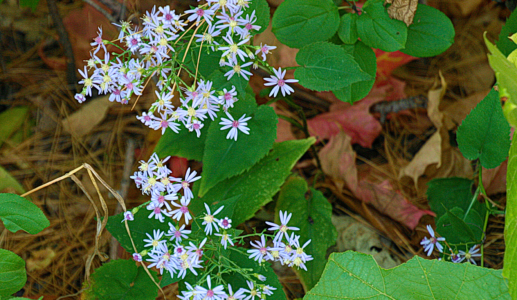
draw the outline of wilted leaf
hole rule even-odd
[[[67,132],[77,137],[81,137],[87,134],[93,130],[99,124],[103,121],[107,114],[108,110],[115,102],[110,102],[107,95],[102,97],[98,97],[92,100],[81,106],[79,110],[75,112],[62,121],[63,129]]]
[[[337,186],[341,190],[346,183],[349,186],[357,186],[357,170],[355,165],[356,159],[356,154],[352,147],[350,136],[342,131],[338,135],[331,137],[328,143],[320,150],[319,155],[322,167],[324,173],[333,177]]]
[[[340,133],[330,139],[329,143],[320,151],[320,155],[324,172],[334,178],[346,183],[348,187],[358,199],[370,204],[383,213],[411,228],[415,227],[422,216],[426,214],[433,214],[432,212],[420,209],[403,197],[401,193],[394,188],[391,183],[387,180],[382,181],[375,177],[374,170],[369,169],[359,174],[355,162],[355,154],[350,143],[351,139],[344,133]]]
[[[329,138],[336,135],[342,130],[351,137],[352,144],[357,143],[364,147],[370,148],[373,142],[382,131],[382,127],[377,119],[369,113],[370,106],[385,99],[383,94],[372,95],[371,93],[366,98],[351,105],[348,103],[342,103],[332,107],[330,112],[321,114],[313,118],[308,121],[309,131],[311,135],[316,137],[320,140]]]
[[[418,4],[418,0],[386,0],[386,3],[390,3],[391,5],[387,10],[390,17],[404,22],[408,26],[412,24],[413,20]]]
[[[47,248],[39,250],[32,251],[31,254],[30,258],[27,259],[26,262],[28,272],[31,272],[35,270],[41,270],[46,268],[49,266],[53,259],[56,255],[55,251],[50,247],[47,247]]]

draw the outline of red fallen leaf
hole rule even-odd
[[[334,104],[330,107],[330,112],[322,114],[308,121],[309,133],[320,140],[329,138],[336,135],[342,130],[352,138],[352,144],[357,143],[364,147],[370,147],[377,136],[381,133],[382,127],[377,119],[369,113],[369,109],[371,105],[384,100],[387,93],[391,87],[385,85],[384,87],[372,89],[366,98],[357,102],[352,105],[343,102]]]
[[[482,171],[483,185],[487,194],[488,195],[492,195],[500,193],[506,192],[506,183],[507,165],[508,159],[499,166],[495,168],[491,169],[487,169],[483,168]]]
[[[63,57],[54,57],[48,56],[45,52],[45,50],[46,46],[51,42],[48,40],[39,44],[37,52],[40,57],[42,60],[50,69],[62,71],[66,70],[66,59]]]
[[[188,160],[185,158],[180,157],[176,156],[172,156],[169,161],[169,167],[172,171],[171,176],[174,177],[179,178],[183,178],[185,175],[187,170],[188,164]]]
[[[110,40],[116,39],[118,35],[118,32],[115,26],[111,24],[109,20],[104,15],[88,4],[85,4],[82,9],[72,10],[63,20],[64,25],[68,33],[74,54],[75,63],[78,68],[82,69],[81,66],[86,65],[84,61],[89,59],[92,48],[90,44],[97,35],[98,27],[103,28],[103,39]],[[116,47],[109,47],[107,52],[120,52]],[[103,60],[103,54],[101,53],[96,54]]]
[[[277,129],[277,136],[275,142],[280,142],[297,139],[296,138],[292,132],[291,127],[291,123],[283,119],[279,118],[278,120]],[[276,102],[272,104],[271,105],[277,114],[287,116],[291,118],[295,117],[293,113],[292,114],[289,110],[281,108]]]
[[[382,85],[383,82],[389,79],[393,70],[394,70],[398,67],[418,58],[410,56],[399,51],[391,52],[387,52],[377,49],[373,49],[377,58],[377,72],[376,85]]]
[[[381,212],[389,216],[395,220],[404,224],[411,229],[413,229],[418,225],[420,218],[424,215],[428,215],[435,216],[434,212],[427,210],[422,210],[417,207],[406,199],[404,197],[399,191],[394,189],[391,183],[387,179],[381,182],[370,182],[371,178],[366,178],[359,181],[359,185],[354,194],[363,201],[372,205]]]
[[[323,170],[327,175],[333,177],[339,188],[345,184],[357,198],[372,205],[379,211],[404,224],[409,228],[414,229],[422,216],[427,214],[435,216],[432,211],[420,209],[403,197],[401,193],[392,186],[389,180],[382,180],[383,176],[376,176],[375,170],[369,167],[364,169],[359,176],[355,161],[356,155],[351,146],[351,138],[342,131],[335,136],[330,138],[329,143],[322,148],[319,153]]]

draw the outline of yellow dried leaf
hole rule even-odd
[[[418,4],[418,0],[386,0],[385,4],[386,2],[392,5],[387,10],[389,15],[392,19],[396,19],[404,22],[408,26],[412,24],[413,20]]]

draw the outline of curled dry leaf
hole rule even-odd
[[[412,229],[414,229],[422,216],[427,214],[434,215],[431,211],[418,209],[420,208],[411,203],[397,190],[392,185],[388,180],[380,179],[386,176],[375,176],[376,171],[371,167],[364,170],[359,175],[355,162],[356,155],[351,146],[352,140],[346,133],[341,131],[336,135],[330,138],[329,143],[323,147],[319,154],[324,172],[335,180],[338,186],[342,188],[345,184],[357,198],[374,206],[377,210]]]
[[[392,19],[396,19],[404,22],[408,27],[413,23],[413,19],[418,5],[418,0],[386,0],[385,4],[386,3],[392,4],[387,10],[389,15]]]
[[[407,177],[411,178],[419,195],[423,196],[427,187],[426,183],[433,178],[448,177],[456,176],[470,178],[472,175],[472,168],[469,160],[465,159],[458,149],[450,145],[450,137],[448,131],[454,123],[449,116],[440,110],[440,104],[447,87],[445,80],[440,74],[441,79],[435,83],[434,87],[428,92],[428,117],[437,129],[437,130],[418,152],[408,164],[400,169],[399,174],[399,179],[403,179]],[[423,175],[425,175],[426,180],[421,180]]]

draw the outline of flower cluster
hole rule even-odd
[[[449,249],[450,260],[454,263],[460,263],[466,260],[475,265],[476,265],[474,258],[481,257],[480,249],[480,245],[473,245],[470,249],[466,248],[466,252],[462,250],[456,251]],[[420,244],[424,247],[424,251],[426,252],[427,256],[431,255],[435,247],[441,253],[443,253],[443,245],[439,242],[445,242],[445,237],[436,237],[431,225],[427,225],[427,229],[431,237],[430,238],[424,237]]]
[[[96,89],[99,94],[109,94],[109,100],[127,104],[133,95],[140,96],[152,77],[157,78],[156,100],[149,109],[137,118],[148,127],[163,132],[168,128],[176,133],[184,127],[200,136],[205,121],[217,119],[217,113],[222,108],[229,118],[222,118],[222,130],[230,129],[226,139],[237,139],[238,131],[249,134],[246,121],[252,117],[239,116],[237,121],[228,111],[239,100],[235,86],[230,89],[216,87],[211,81],[198,74],[198,64],[193,71],[185,62],[187,52],[201,55],[205,52],[220,53],[220,66],[229,69],[224,75],[229,81],[233,76],[239,76],[248,81],[251,74],[248,68],[264,66],[272,70],[265,61],[267,54],[277,47],[265,45],[255,46],[249,44],[253,32],[259,30],[260,26],[256,25],[257,18],[254,11],[248,8],[250,0],[208,0],[207,3],[186,11],[184,15],[179,15],[168,6],[155,8],[143,17],[141,30],[127,22],[116,24],[120,29],[120,34],[115,41],[103,40],[101,28],[91,44],[93,50],[84,70],[78,70],[83,78],[79,83],[84,85],[82,92],[74,97],[81,103]],[[274,86],[270,95],[276,96],[279,90],[285,95],[295,91],[285,83],[298,81],[293,79],[284,80],[285,71],[274,70],[275,76],[267,79],[266,86]],[[194,78],[192,85],[187,83],[179,76],[182,70]],[[109,52],[106,45],[112,45],[121,49],[122,53]],[[178,101],[173,100],[175,91],[180,94]],[[189,22],[194,24],[187,29]]]
[[[282,265],[286,265],[290,267],[294,266],[307,270],[305,263],[313,259],[312,256],[307,254],[304,250],[311,241],[310,239],[301,246],[299,240],[300,236],[295,235],[294,233],[288,234],[287,230],[299,230],[299,228],[286,226],[292,215],[281,211],[280,212],[280,225],[270,222],[265,222],[270,226],[269,230],[277,232],[276,233],[273,240],[273,246],[267,246],[264,235],[262,235],[260,241],[250,242],[254,249],[251,249],[247,251],[250,255],[250,259],[254,259],[260,263],[264,261],[279,261]]]
[[[177,297],[180,299],[187,300],[200,300],[204,299],[209,300],[214,300],[233,299],[237,300],[248,299],[255,300],[256,296],[259,299],[264,299],[268,296],[272,295],[275,288],[265,284],[258,284],[253,281],[247,280],[248,289],[244,288],[240,288],[234,292],[231,284],[227,284],[227,288],[223,285],[212,286],[210,275],[208,275],[206,279],[206,287],[198,285],[194,287],[187,283],[186,282],[187,291],[182,291],[182,295]],[[266,278],[262,276],[262,280],[266,280]]]
[[[175,220],[179,221],[183,218],[187,225],[192,218],[188,208],[193,196],[190,185],[201,178],[195,171],[191,172],[189,167],[184,178],[176,178],[169,175],[173,172],[164,164],[169,160],[169,156],[161,161],[155,152],[149,160],[140,162],[139,171],[129,178],[133,179],[137,187],[141,189],[143,194],[150,195],[152,199],[146,208],[152,212],[148,217],[157,219],[163,223],[165,217],[171,217]],[[179,194],[182,190],[183,195]]]

